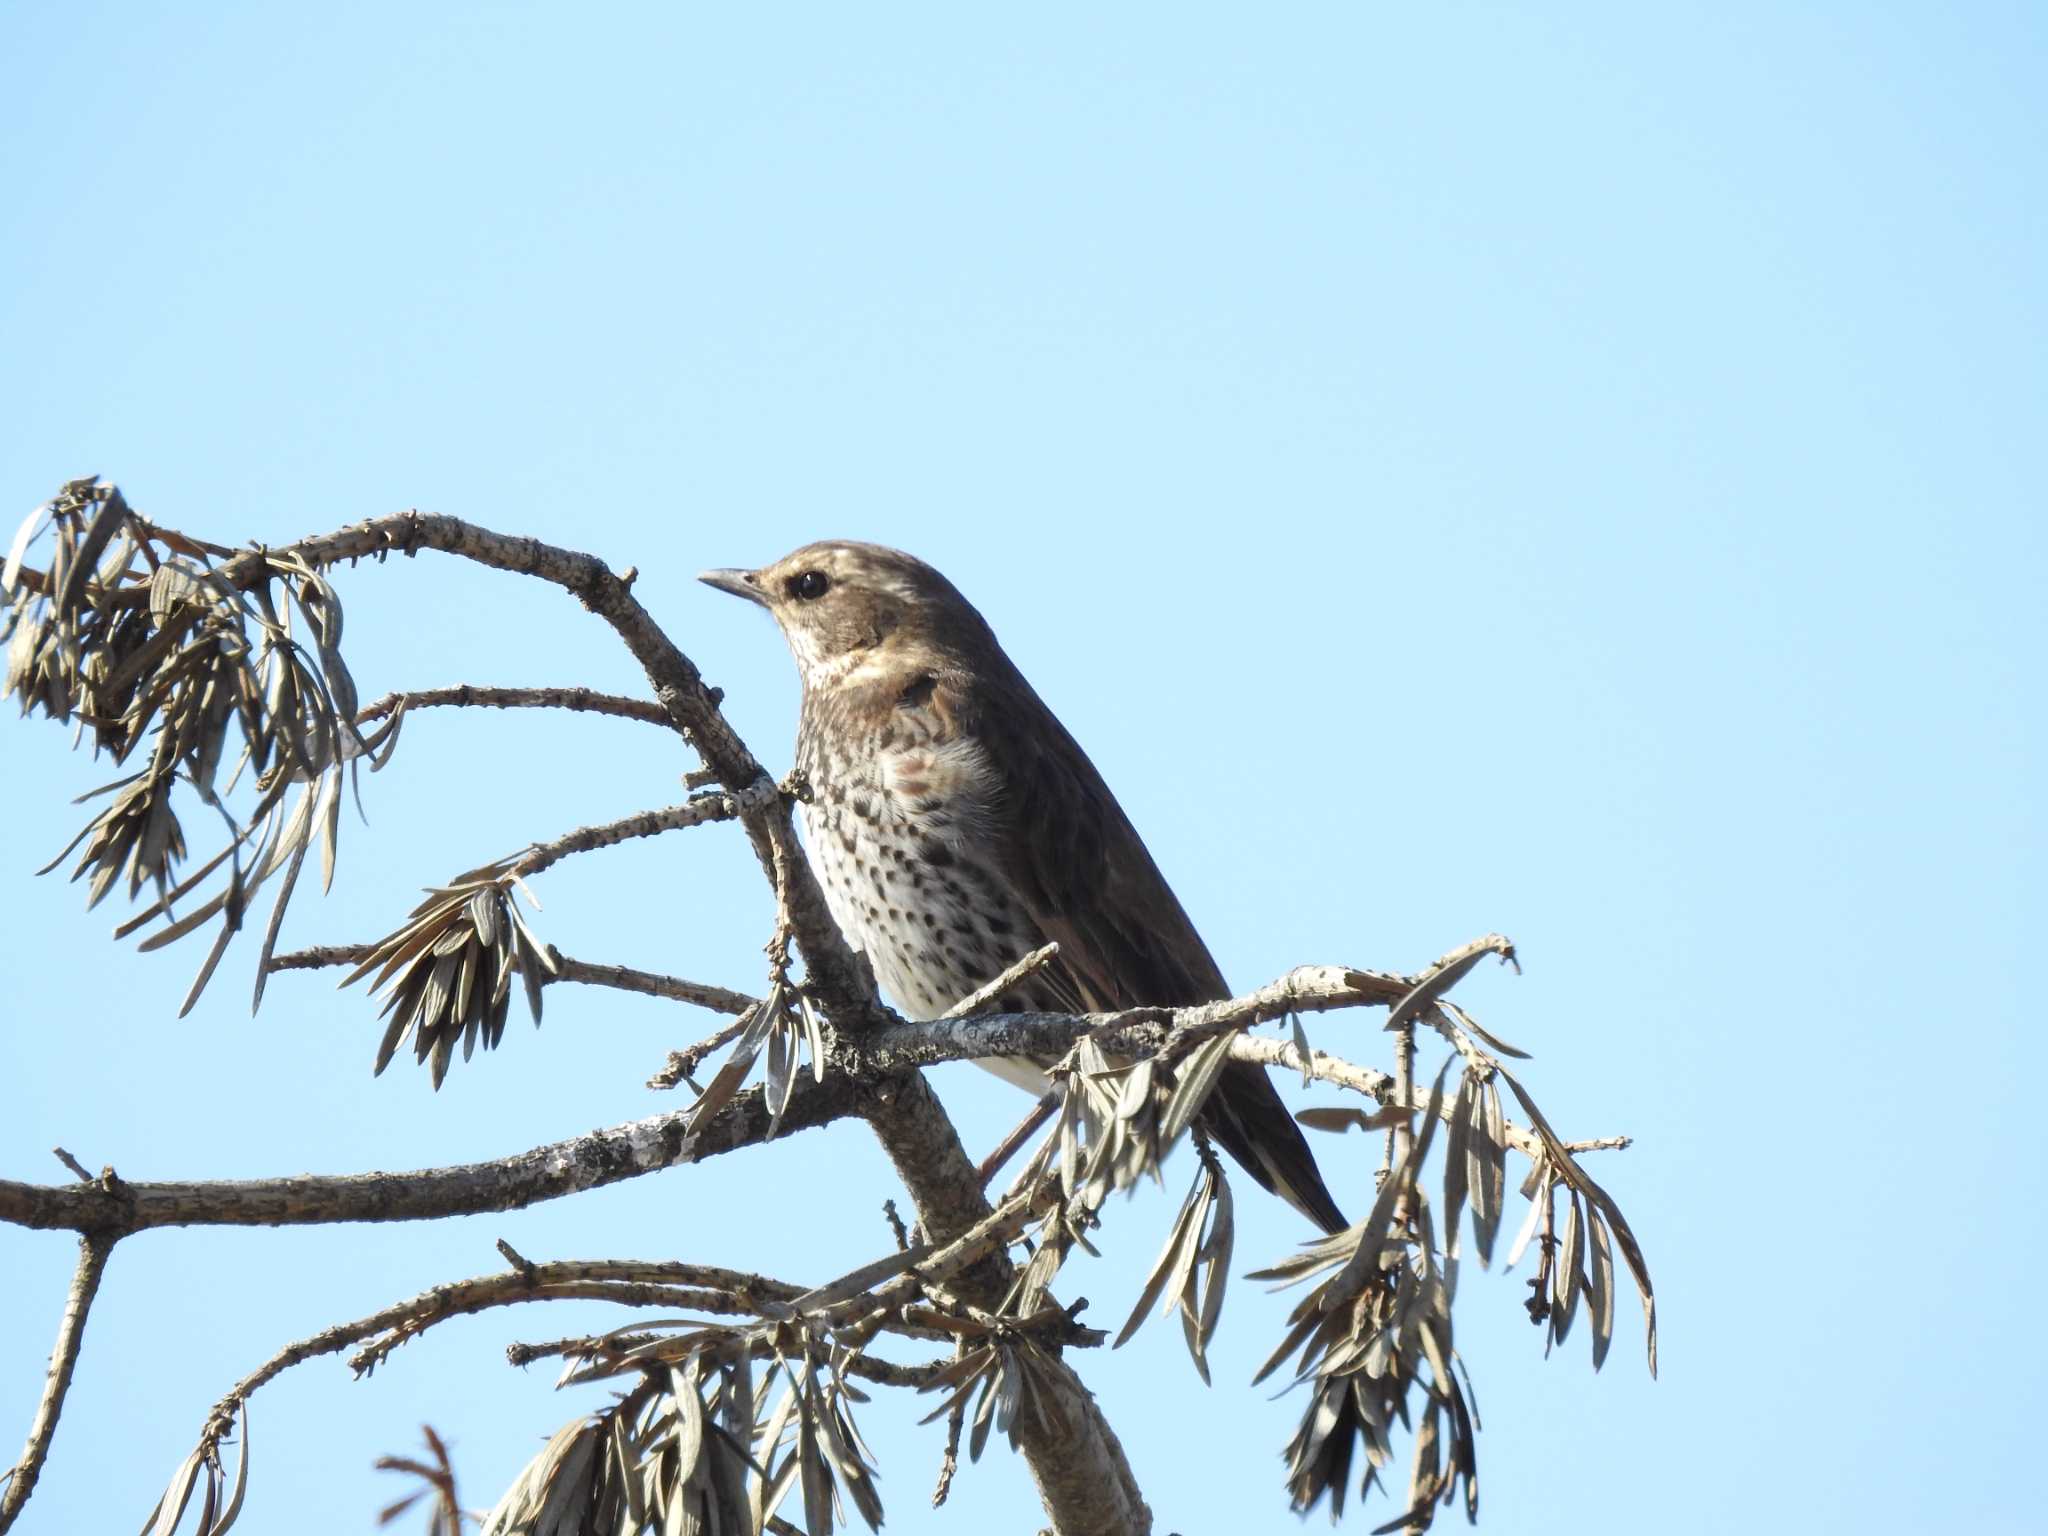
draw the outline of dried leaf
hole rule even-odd
[[[1513,1270],[1533,1237],[1552,1195],[1547,1162],[1539,1162],[1533,1172],[1541,1176],[1538,1189],[1530,1198],[1529,1209],[1522,1226],[1510,1248],[1504,1264],[1504,1269]]]
[[[1459,1252],[1461,1221],[1469,1187],[1468,1142],[1471,1135],[1470,1119],[1478,1094],[1479,1085],[1469,1069],[1461,1075],[1460,1084],[1450,1111],[1444,1167],[1443,1198],[1444,1219],[1443,1234],[1444,1252],[1454,1260]]]
[[[19,526],[9,551],[4,568],[0,568],[0,592],[11,591],[15,588],[28,547],[45,525],[45,519],[50,510],[49,504],[44,504],[33,509]]]
[[[1398,1105],[1387,1105],[1369,1112],[1352,1107],[1314,1107],[1295,1112],[1296,1121],[1313,1129],[1340,1134],[1355,1129],[1371,1132],[1405,1126],[1413,1122],[1414,1110]]]
[[[1224,1031],[1200,1043],[1177,1067],[1177,1080],[1161,1119],[1159,1137],[1162,1148],[1171,1146],[1204,1106],[1229,1056],[1232,1032]]]

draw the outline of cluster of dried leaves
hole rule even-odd
[[[766,994],[743,1013],[724,1034],[736,1037],[734,1045],[692,1107],[685,1134],[694,1134],[741,1090],[757,1062],[765,1056],[764,1094],[772,1117],[771,1130],[779,1128],[795,1089],[803,1054],[807,1053],[815,1083],[825,1081],[829,1051],[823,1020],[804,990],[789,978],[785,935],[779,932],[771,946],[771,978]]]
[[[690,1320],[660,1322],[586,1340],[569,1349],[561,1386],[634,1375],[638,1382],[605,1410],[569,1421],[536,1456],[485,1520],[485,1536],[553,1533],[758,1533],[769,1526],[792,1494],[799,1496],[806,1532],[821,1536],[846,1519],[848,1504],[872,1530],[884,1519],[872,1454],[854,1422],[853,1406],[870,1400],[849,1374],[861,1351],[840,1339],[818,1300],[837,1293],[834,1287],[772,1309],[774,1316],[747,1328]],[[765,1386],[784,1383],[772,1406],[757,1391],[755,1363],[766,1365]],[[901,1270],[907,1258],[880,1267]]]
[[[1515,1077],[1464,1040],[1461,1051],[1467,1063],[1448,1106],[1443,1083],[1456,1057],[1447,1058],[1421,1108],[1420,1123],[1362,1222],[1250,1277],[1288,1285],[1327,1275],[1292,1311],[1281,1343],[1254,1379],[1263,1381],[1293,1356],[1295,1385],[1307,1388],[1310,1400],[1286,1454],[1290,1498],[1303,1511],[1329,1496],[1334,1514],[1342,1511],[1355,1459],[1362,1454],[1361,1496],[1381,1482],[1396,1424],[1413,1434],[1407,1508],[1379,1531],[1426,1529],[1438,1505],[1450,1505],[1461,1490],[1468,1518],[1477,1518],[1477,1415],[1453,1334],[1453,1312],[1467,1211],[1479,1264],[1490,1266],[1503,1214],[1508,1127],[1494,1078],[1505,1081],[1529,1115],[1543,1146],[1522,1192],[1531,1198],[1530,1222],[1506,1258],[1512,1268],[1557,1187],[1569,1190],[1575,1219],[1585,1201],[1587,1230],[1599,1234],[1589,1246],[1569,1234],[1563,1246],[1573,1254],[1553,1281],[1550,1243],[1536,1289],[1558,1300],[1537,1318],[1551,1322],[1551,1343],[1563,1340],[1581,1291],[1592,1299],[1594,1368],[1603,1362],[1612,1338],[1614,1281],[1610,1246],[1619,1246],[1642,1295],[1650,1370],[1656,1365],[1655,1299],[1638,1247],[1620,1212],[1555,1136]],[[1439,1126],[1447,1127],[1437,1207],[1424,1183],[1425,1166]],[[1562,1273],[1578,1273],[1586,1245],[1594,1250],[1594,1281],[1581,1287]]]
[[[324,881],[332,882],[344,776],[363,757],[380,768],[395,744],[402,711],[366,735],[355,728],[356,692],[340,653],[343,610],[326,577],[295,555],[227,551],[151,525],[131,510],[116,488],[94,479],[71,482],[22,524],[0,576],[0,639],[8,642],[1,696],[92,733],[94,749],[135,770],[81,798],[108,801],[47,868],[84,846],[72,878],[90,878],[89,904],[96,904],[120,881],[133,901],[148,884],[157,898],[115,931],[122,938],[162,921],[140,946],[154,951],[217,919],[219,931],[180,1012],[194,1004],[263,884],[283,871],[258,970],[257,1000],[282,917],[309,849],[319,840]],[[176,807],[178,786],[226,822],[227,843],[195,872],[180,879],[188,841]],[[29,549],[46,534],[51,548],[43,570],[24,564]],[[237,812],[228,801],[246,771],[254,803]],[[194,895],[226,865],[227,873],[210,896]]]
[[[1371,1209],[1360,1223],[1250,1277],[1288,1285],[1331,1272],[1292,1312],[1285,1337],[1254,1380],[1264,1380],[1293,1356],[1293,1384],[1308,1391],[1303,1419],[1286,1452],[1289,1496],[1303,1512],[1327,1498],[1341,1514],[1357,1462],[1361,1495],[1381,1485],[1398,1426],[1414,1439],[1406,1509],[1384,1529],[1422,1529],[1462,1489],[1468,1516],[1477,1513],[1476,1416],[1453,1339],[1452,1313],[1467,1213],[1479,1263],[1490,1266],[1503,1220],[1510,1132],[1498,1084],[1505,1081],[1528,1117],[1538,1152],[1521,1192],[1530,1199],[1528,1224],[1507,1259],[1512,1267],[1540,1222],[1545,1235],[1531,1313],[1562,1342],[1582,1296],[1589,1303],[1596,1370],[1612,1342],[1617,1248],[1642,1295],[1651,1371],[1656,1355],[1654,1298],[1640,1250],[1620,1211],[1553,1131],[1525,1089],[1479,1041],[1508,1056],[1523,1056],[1442,996],[1489,952],[1512,958],[1505,946],[1482,943],[1446,955],[1389,1011],[1404,1034],[1425,1024],[1453,1047],[1427,1100],[1394,1101],[1371,1110],[1318,1108],[1299,1117],[1312,1128],[1384,1130],[1400,1160],[1385,1171]],[[1054,1074],[1058,1118],[1011,1195],[1034,1213],[1022,1265],[1003,1312],[1014,1319],[1044,1310],[1057,1274],[1075,1248],[1096,1252],[1089,1239],[1108,1194],[1159,1174],[1160,1162],[1199,1114],[1227,1059],[1235,1028],[1166,1043],[1156,1055],[1118,1063],[1085,1037]],[[1127,1342],[1153,1308],[1179,1313],[1191,1360],[1207,1383],[1207,1349],[1221,1315],[1235,1229],[1228,1183],[1213,1150],[1201,1142],[1196,1177],[1116,1342]],[[1028,1387],[1030,1373],[982,1348],[975,1358],[986,1379]],[[1446,1128],[1437,1205],[1423,1179],[1439,1127]],[[1298,1017],[1287,1019],[1303,1064],[1311,1055]],[[1465,1067],[1447,1103],[1443,1077],[1460,1060]],[[1563,1237],[1555,1236],[1552,1212],[1563,1202]]]
[[[140,1528],[140,1536],[172,1536],[178,1529],[194,1495],[203,1486],[198,1517],[191,1536],[226,1536],[238,1519],[243,1506],[249,1472],[249,1422],[246,1402],[241,1402],[235,1419],[216,1415],[194,1450],[181,1462],[166,1490]],[[238,1452],[233,1482],[230,1486],[220,1452],[239,1419]]]
[[[418,1062],[430,1064],[433,1086],[440,1088],[458,1040],[466,1062],[480,1041],[487,1050],[498,1046],[508,1016],[513,976],[519,976],[535,1026],[541,1024],[543,978],[557,970],[550,952],[533,934],[511,893],[515,886],[524,891],[515,860],[505,860],[459,876],[447,886],[431,890],[403,927],[376,943],[342,982],[344,986],[375,972],[372,989],[385,995],[381,1012],[388,1020],[373,1070],[380,1075],[409,1036]]]

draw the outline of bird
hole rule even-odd
[[[1054,941],[1058,953],[993,1004],[998,1010],[1078,1013],[1207,1003],[1231,996],[1223,975],[1126,814],[1084,751],[1010,660],[985,619],[945,576],[914,556],[869,542],[813,542],[762,568],[703,571],[700,581],[764,608],[778,623],[799,670],[803,693],[795,762],[810,790],[797,804],[807,849],[835,921],[907,1019],[930,1020],[1034,950]],[[1255,1180],[1332,1234],[1348,1224],[1263,1066],[1229,1062],[1197,1123]],[[980,1063],[1032,1092],[1046,1092],[1045,1063],[998,1057]]]

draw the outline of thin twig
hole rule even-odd
[[[754,1309],[721,1292],[647,1282],[592,1280],[554,1282],[532,1281],[515,1272],[498,1278],[505,1282],[502,1292],[483,1299],[464,1299],[446,1308],[403,1320],[378,1337],[371,1338],[347,1363],[358,1376],[373,1372],[394,1350],[448,1318],[522,1301],[577,1300],[600,1301],[625,1306],[675,1308],[718,1315],[755,1316]]]
[[[966,1403],[964,1398],[953,1407],[947,1419],[946,1438],[942,1463],[931,1501],[934,1508],[943,1506],[948,1497],[953,1479],[957,1471],[959,1447],[965,1417]]]
[[[684,1050],[670,1052],[662,1069],[648,1079],[645,1086],[659,1090],[671,1089],[692,1077],[704,1060],[739,1036],[750,1022],[746,1010],[742,1009],[739,1018]],[[756,1006],[749,999],[746,1009]]]
[[[584,687],[493,687],[467,685],[395,692],[378,699],[356,715],[358,726],[374,723],[403,706],[407,711],[440,706],[507,708],[556,708],[628,718],[665,727],[673,726],[667,712],[656,702],[600,692]]]
[[[1394,1090],[1396,1102],[1404,1104],[1413,1102],[1413,1070],[1415,1055],[1414,1027],[1412,1023],[1401,1023],[1395,1030],[1395,1061]],[[1394,1167],[1405,1163],[1413,1140],[1413,1122],[1403,1118],[1388,1129],[1382,1169],[1382,1182]],[[1397,1204],[1395,1228],[1400,1231],[1404,1218],[1405,1202]]]
[[[721,1013],[741,1013],[756,1001],[745,994],[717,986],[617,965],[584,961],[564,954],[550,944],[546,953],[556,966],[553,973],[542,972],[544,986],[564,981],[607,987],[688,1003]],[[377,947],[372,944],[314,946],[272,957],[271,971],[330,968],[357,965]]]
[[[47,1456],[81,1348],[87,1317],[117,1237],[89,1231],[80,1237],[78,1259],[46,1375],[45,1384],[21,1455],[0,1492],[0,1534],[10,1529],[34,1490]]]
[[[550,945],[548,955],[556,962],[557,972],[550,980],[602,986],[688,1003],[724,1014],[738,1015],[753,1006],[756,1000],[743,993],[712,985],[617,965],[588,962],[562,955]]]
[[[1574,1154],[1597,1150],[1625,1150],[1632,1146],[1632,1137],[1625,1135],[1616,1135],[1593,1139],[1564,1143],[1566,1151]]]
[[[51,1148],[53,1155],[82,1182],[89,1183],[94,1182],[94,1176],[65,1148],[59,1146]]]
[[[629,1305],[685,1306],[707,1311],[759,1315],[744,1299],[785,1300],[804,1294],[801,1288],[763,1276],[713,1267],[662,1261],[598,1260],[539,1263],[526,1270],[505,1271],[435,1287],[356,1320],[334,1326],[283,1348],[233,1385],[210,1414],[206,1434],[215,1438],[229,1427],[239,1404],[278,1375],[303,1361],[373,1340],[358,1359],[358,1370],[372,1367],[401,1342],[444,1320],[492,1308],[532,1301],[590,1299]]]
[[[1031,1111],[1005,1137],[978,1167],[978,1176],[984,1188],[1004,1166],[1050,1118],[1058,1104],[1055,1095],[1048,1093],[1040,1098]]]
[[[1318,1049],[1312,1052],[1306,1070],[1310,1077],[1365,1094],[1383,1105],[1401,1105],[1393,1075],[1372,1068],[1362,1067]],[[1304,1070],[1300,1053],[1292,1042],[1245,1035],[1231,1041],[1231,1060],[1286,1068],[1298,1072]],[[1504,1121],[1504,1138],[1507,1144],[1534,1161],[1545,1153],[1541,1137],[1510,1119]],[[1428,1109],[1428,1094],[1411,1092],[1406,1106],[1419,1112]],[[1448,1098],[1439,1108],[1439,1119],[1447,1123],[1452,1104]]]
[[[545,1357],[586,1358],[622,1357],[660,1342],[663,1336],[653,1332],[629,1332],[613,1334],[578,1336],[537,1343],[514,1342],[505,1349],[508,1363],[521,1369]],[[921,1390],[945,1362],[937,1361],[921,1364],[905,1364],[888,1361],[863,1353],[847,1355],[840,1364],[847,1373],[882,1385]],[[765,1339],[755,1346],[756,1358],[773,1358],[776,1346]]]
[[[1058,943],[1048,943],[1018,960],[993,979],[972,991],[942,1013],[940,1018],[951,1019],[972,1016],[989,1003],[998,999],[1057,955],[1059,948]]]
[[[732,820],[740,814],[740,798],[715,790],[697,795],[681,804],[637,814],[608,823],[581,828],[544,844],[535,844],[514,860],[507,874],[523,877],[538,874],[569,855],[614,845],[635,838],[647,837],[713,822]]]

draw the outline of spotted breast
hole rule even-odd
[[[882,711],[877,688],[844,687],[807,694],[797,754],[812,795],[799,809],[807,846],[835,919],[852,944],[866,953],[881,985],[909,1018],[930,1020],[1046,941],[1044,935],[982,854],[1001,801],[1001,787],[986,752],[952,714],[930,672],[905,681]],[[980,1064],[1032,1092],[1044,1092],[1047,1080],[1037,1065],[1023,1058],[987,1058]],[[1027,981],[1002,1003],[1009,1008],[1059,1011],[1063,1005],[1050,989]]]

